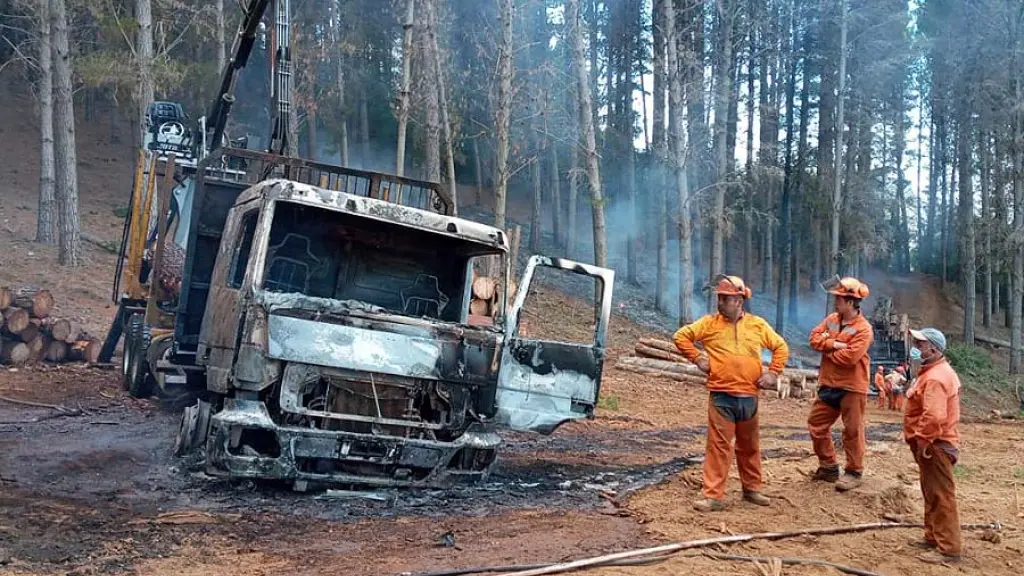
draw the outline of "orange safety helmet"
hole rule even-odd
[[[747,287],[742,279],[738,276],[733,276],[721,274],[714,278],[712,288],[715,294],[720,295],[731,295],[740,296],[745,299],[749,299],[753,296],[751,289]]]
[[[822,282],[821,287],[828,293],[837,296],[859,299],[860,300],[867,298],[870,293],[868,286],[854,277],[846,277],[842,278],[836,276],[833,278]]]

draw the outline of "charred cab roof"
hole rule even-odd
[[[506,234],[498,228],[456,217],[444,215],[383,200],[356,195],[284,179],[268,179],[253,185],[240,194],[236,202],[240,204],[256,200],[285,201],[335,211],[348,213],[462,240],[487,245],[506,253],[509,249]]]

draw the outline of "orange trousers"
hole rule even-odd
[[[709,499],[720,500],[724,497],[731,461],[734,439],[737,462],[742,488],[747,491],[759,491],[761,487],[761,467],[759,443],[759,417],[756,411],[748,420],[736,421],[720,412],[709,398],[708,407],[708,428],[705,455],[703,466],[703,495]]]
[[[888,394],[883,390],[879,390],[878,394],[877,403],[877,407],[880,409],[885,409],[887,405]]]
[[[831,433],[831,426],[841,417],[843,424],[842,441],[846,459],[845,471],[859,473],[863,471],[866,446],[865,431],[865,416],[867,401],[867,394],[847,391],[842,398],[838,410],[819,398],[814,401],[808,420],[808,428],[812,441],[814,450],[821,466],[837,466],[836,452]]]
[[[958,555],[962,553],[962,544],[953,471],[954,464],[949,454],[934,445],[927,447],[925,456],[921,456],[915,445],[910,445],[919,468],[920,485],[924,499],[924,509],[925,539],[936,544],[940,552],[950,555]]]

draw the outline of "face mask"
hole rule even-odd
[[[922,354],[920,349],[916,347],[912,347],[910,351],[910,361],[922,361]]]

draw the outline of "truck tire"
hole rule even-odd
[[[132,351],[129,364],[128,387],[129,394],[135,398],[145,398],[151,394],[153,381],[150,372],[148,358],[148,351],[151,341],[151,331],[148,325],[142,324],[132,342]]]
[[[205,445],[209,429],[210,419],[212,412],[212,404],[200,398],[195,404],[187,407],[183,412],[173,450],[175,456],[182,457]]]
[[[124,329],[122,353],[122,389],[129,392],[132,388],[131,379],[133,359],[135,348],[135,342],[142,329],[144,323],[142,314],[133,314],[129,319]]]

